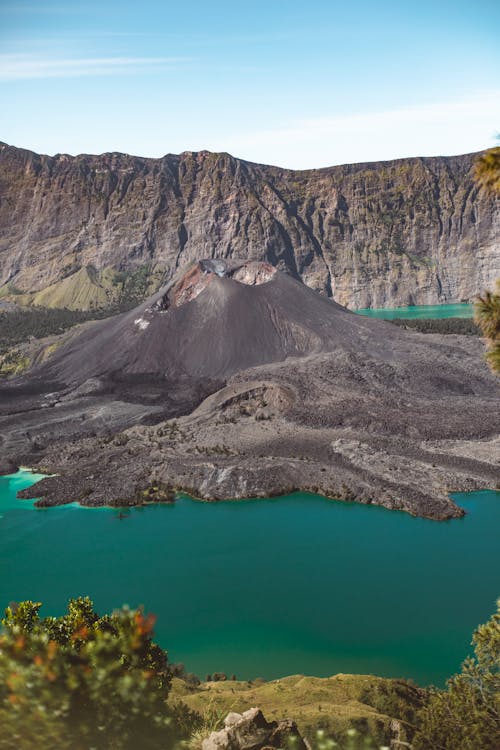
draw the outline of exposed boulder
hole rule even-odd
[[[212,732],[208,738],[203,741],[201,750],[260,750],[267,747],[272,748],[286,748],[292,740],[294,750],[307,750],[307,746],[300,734],[294,721],[287,719],[268,722],[259,708],[251,708],[242,714],[236,713],[229,713],[225,720],[223,729],[218,732]]]

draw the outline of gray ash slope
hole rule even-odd
[[[251,367],[282,361],[289,357],[302,357],[322,352],[340,350],[373,353],[380,358],[393,358],[395,342],[407,342],[407,337],[385,323],[356,315],[267,264],[255,262],[202,261],[195,264],[152,298],[132,311],[94,325],[57,352],[39,373],[43,378],[74,385],[94,377],[123,379],[140,375],[171,379],[186,378],[224,378]]]
[[[49,504],[79,499],[87,505],[135,501],[148,486],[159,484],[211,500],[278,494],[294,489],[309,489],[330,496],[378,504],[433,518],[448,518],[462,513],[448,497],[448,491],[496,487],[499,476],[499,386],[483,362],[484,344],[469,337],[410,333],[384,322],[355,315],[264,262],[200,261],[178,276],[156,296],[133,311],[89,326],[57,351],[48,362],[11,387],[11,405],[17,390],[32,391],[31,402],[19,395],[22,417],[0,403],[1,451],[14,462],[48,468],[61,476],[45,480],[32,491]]]

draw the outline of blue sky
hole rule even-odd
[[[306,168],[407,156],[463,153],[493,146],[500,127],[500,3],[483,0],[388,1],[338,0],[228,2],[224,0],[69,2],[54,0],[0,0],[0,140],[41,152],[94,153],[120,151],[150,156],[204,149],[229,152],[245,159],[295,168]]]

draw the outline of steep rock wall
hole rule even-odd
[[[248,163],[226,154],[199,152],[149,159],[114,153],[97,156],[43,156],[0,143],[0,284],[22,291],[38,291],[88,265],[98,269],[132,270],[145,264],[163,271],[167,279],[189,261],[208,257],[264,259],[302,279],[309,285],[354,308],[454,302],[471,299],[500,276],[500,214],[497,200],[477,188],[472,179],[475,154],[453,157],[419,158],[300,171]]]

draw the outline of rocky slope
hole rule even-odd
[[[62,346],[29,373],[0,387],[0,467],[35,466],[56,474],[23,492],[49,505],[78,500],[87,505],[136,503],[180,490],[207,500],[270,496],[302,488],[331,497],[381,505],[429,518],[444,519],[463,514],[448,496],[448,492],[496,487],[498,482],[500,405],[497,382],[482,360],[485,346],[477,337],[428,335],[409,332],[386,322],[354,314],[264,262],[206,260],[194,264],[139,308],[70,332]]]
[[[494,198],[475,187],[471,173],[475,155],[440,158],[420,158],[301,171],[293,171],[241,161],[229,155],[199,152],[148,159],[113,153],[96,156],[45,156],[0,144],[0,287],[5,291],[36,292],[90,268],[97,305],[116,295],[108,273],[144,270],[168,281],[182,264],[204,257],[230,258],[235,256],[268,261],[351,308],[467,301],[500,276],[500,221]],[[88,291],[80,296],[72,283],[65,282],[71,293],[70,306],[91,302]],[[57,300],[66,302],[63,292],[54,290]],[[50,293],[39,298],[53,305]]]

